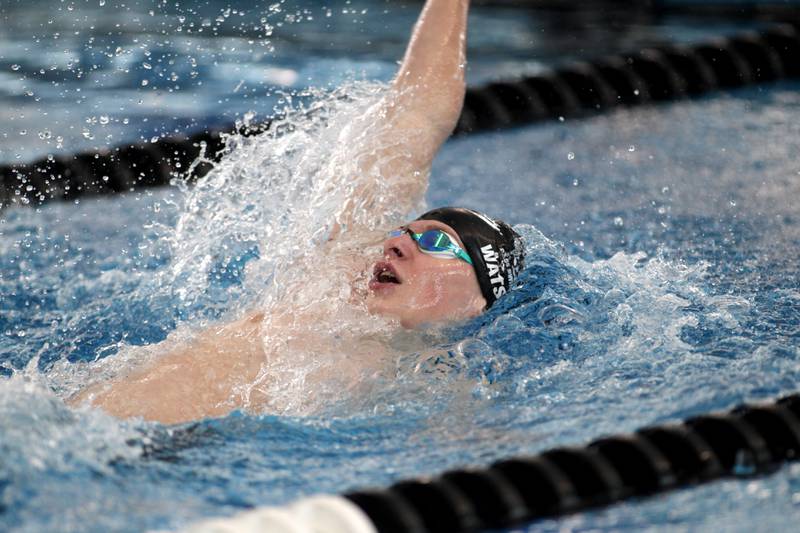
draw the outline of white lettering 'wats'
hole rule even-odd
[[[499,256],[491,244],[487,244],[480,248],[485,262],[487,266],[488,273],[494,296],[498,298],[506,293],[503,276],[500,272],[500,267],[498,263]]]

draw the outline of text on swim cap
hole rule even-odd
[[[506,293],[506,289],[504,285],[504,278],[500,272],[499,257],[491,244],[488,244],[480,248],[486,264],[490,281],[493,286],[492,288],[495,298],[499,298]],[[500,285],[495,287],[494,285]]]

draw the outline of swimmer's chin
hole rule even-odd
[[[480,315],[483,310],[483,306],[477,306],[473,309],[466,309],[452,312],[443,316],[429,316],[425,309],[415,310],[386,308],[381,301],[370,294],[363,302],[365,309],[370,315],[382,318],[395,325],[407,330],[423,331],[427,332],[436,331],[466,322]]]

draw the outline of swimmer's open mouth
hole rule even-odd
[[[391,264],[387,262],[380,262],[375,265],[373,272],[373,280],[379,283],[389,283],[400,284],[402,283],[396,272]]]

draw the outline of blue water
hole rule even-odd
[[[156,343],[181,326],[211,323],[255,297],[267,282],[247,277],[246,264],[258,261],[257,250],[241,249],[222,255],[201,278],[177,278],[173,285],[162,284],[179,252],[164,243],[196,193],[173,188],[29,209],[11,208],[0,213],[0,370],[0,482],[0,531],[125,531],[177,527],[208,516],[231,514],[249,506],[280,503],[318,492],[335,493],[545,449],[795,391],[800,371],[799,199],[800,195],[800,83],[783,83],[667,105],[451,140],[435,162],[427,203],[476,206],[516,224],[531,249],[522,287],[484,316],[437,337],[438,355],[425,360],[412,352],[398,364],[396,381],[367,396],[344,398],[315,416],[232,414],[224,418],[176,426],[118,421],[97,412],[69,410],[60,398],[117,361],[128,347]],[[726,481],[533,525],[530,530],[790,530],[800,514],[800,469],[790,465],[771,477]],[[378,4],[404,14],[385,31],[374,31],[374,21],[358,23],[372,39],[388,33],[384,45],[337,53],[342,63],[323,69],[323,50],[305,49],[316,84],[336,83],[354,69],[379,77],[388,75],[414,8]],[[192,103],[193,111],[181,117],[168,94],[135,124],[133,112],[123,135],[145,135],[143,117],[178,128],[198,112],[219,120],[238,110],[263,110],[278,101],[269,95],[258,107],[234,94],[222,106],[212,101],[223,93],[210,68],[203,78],[213,97]],[[54,106],[31,102],[25,119],[41,124],[54,114],[71,133],[64,151],[92,143],[80,133],[86,121],[65,113],[101,116],[120,89],[100,83],[96,94],[75,105],[53,93]],[[517,30],[473,40],[475,80],[505,72],[493,62],[499,49],[509,51],[530,32],[522,23]],[[30,134],[3,138],[2,157],[44,153],[56,147]],[[297,30],[297,40],[324,44],[344,26],[368,17],[339,9],[325,36]],[[678,32],[677,38],[692,39],[699,29],[674,22],[633,31],[638,36]],[[477,11],[473,27],[496,20],[521,20],[519,13]],[[100,6],[76,3],[72,12],[63,6],[64,25],[83,9],[103,13]],[[510,53],[503,69],[524,70],[531,60]],[[288,52],[283,65],[299,72],[305,63]],[[142,97],[151,93],[127,80],[122,88]],[[555,60],[539,47],[540,66]],[[0,61],[17,62],[4,47]],[[210,4],[214,16],[226,7]]]

